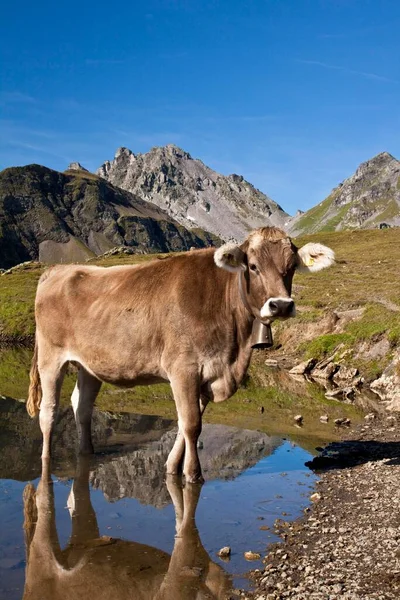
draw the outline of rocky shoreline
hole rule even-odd
[[[276,600],[286,598],[301,600],[393,600],[400,597],[400,419],[398,414],[372,414],[366,416],[365,423],[353,430],[346,429],[342,442],[331,443],[308,466],[321,475],[315,491],[311,496],[312,506],[305,510],[305,517],[295,522],[276,521],[276,531],[283,541],[270,547],[264,561],[264,569],[253,572],[254,592],[241,592],[241,598],[256,600]]]

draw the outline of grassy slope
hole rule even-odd
[[[317,323],[330,311],[344,311],[360,308],[364,309],[362,316],[346,325],[343,332],[319,336],[311,341],[305,342],[300,339],[297,350],[305,356],[321,357],[333,351],[341,343],[352,352],[351,362],[363,370],[367,376],[377,376],[390,358],[390,353],[379,359],[366,361],[361,357],[356,358],[356,350],[363,341],[370,344],[384,337],[388,340],[393,348],[400,343],[400,229],[394,228],[385,230],[359,230],[339,232],[324,232],[300,238],[295,241],[299,246],[310,241],[319,241],[333,248],[336,254],[337,264],[330,269],[315,274],[295,276],[295,298],[300,311],[296,321]],[[283,327],[291,326],[287,323]]]
[[[363,340],[374,341],[385,335],[393,347],[400,342],[400,311],[395,311],[396,307],[400,308],[400,229],[394,228],[385,230],[360,230],[340,232],[322,232],[300,238],[296,242],[299,246],[309,241],[319,241],[333,248],[336,252],[337,264],[332,268],[315,274],[295,276],[295,298],[300,310],[296,321],[301,324],[307,322],[317,322],[330,310],[341,311],[363,307],[364,312],[361,318],[348,324],[342,333],[323,335],[306,344],[300,337],[297,348],[299,355],[314,355],[319,356],[332,351],[341,342],[351,349]],[[0,338],[16,341],[34,335],[34,297],[37,281],[43,270],[42,266],[33,264],[7,275],[0,276]],[[151,260],[156,255],[117,255],[106,258],[91,260],[89,264],[101,264],[105,266],[116,264],[127,264]],[[365,365],[360,358],[359,366],[366,367],[372,376],[380,371],[390,356]],[[275,326],[276,331],[295,324],[291,322],[280,326]]]
[[[326,199],[314,207],[309,210],[301,216],[297,222],[295,227],[296,231],[313,231],[320,228],[320,224],[323,219],[330,208],[338,192],[332,192]],[[333,224],[332,227],[333,230]]]

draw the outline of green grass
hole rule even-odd
[[[351,346],[353,342],[353,337],[346,333],[341,333],[337,334],[325,334],[318,337],[311,341],[300,344],[299,351],[304,353],[305,358],[314,358],[321,359],[328,355],[332,355],[337,348],[342,345]]]
[[[311,231],[318,227],[324,217],[328,211],[339,192],[336,191],[331,194],[322,202],[305,213],[299,220],[296,225],[296,229],[300,231],[309,230]]]
[[[298,247],[310,241],[319,241],[333,248],[336,252],[337,264],[331,268],[314,274],[295,274],[293,294],[298,308],[298,318],[274,326],[274,335],[276,342],[285,328],[298,328],[299,334],[297,342],[288,348],[288,352],[296,352],[299,359],[306,356],[320,357],[333,352],[339,344],[344,344],[352,353],[354,364],[361,369],[365,368],[367,377],[371,377],[387,364],[388,356],[371,360],[356,358],[358,346],[363,343],[372,344],[379,339],[386,338],[393,349],[400,343],[400,259],[399,228],[391,228],[384,230],[361,230],[334,232],[325,232],[301,237],[295,241]],[[12,342],[28,341],[33,339],[34,329],[34,299],[37,282],[45,267],[35,264],[0,277],[0,340]],[[362,315],[347,324],[343,331],[314,336],[313,340],[305,342],[302,338],[302,329],[319,323],[329,311],[344,311],[363,308]],[[87,263],[106,266],[146,262],[166,255],[130,255],[121,254],[104,258],[94,258]]]
[[[324,232],[335,231],[337,226],[341,223],[349,210],[351,206],[351,204],[350,203],[343,206],[338,210],[337,214],[326,222],[320,230]]]
[[[394,198],[392,198],[385,201],[384,202],[382,207],[383,209],[381,213],[375,218],[373,222],[377,224],[391,219],[395,217],[399,214],[399,206],[397,202]]]
[[[318,241],[330,247],[335,251],[337,264],[329,269],[313,274],[296,274],[294,282],[297,287],[296,298],[298,304],[312,306],[318,308],[330,308],[338,310],[362,306],[380,299],[391,301],[400,305],[400,246],[399,241],[400,231],[399,227],[382,230],[358,230],[335,232],[320,232],[316,234],[300,237],[294,241],[299,247],[307,242]]]
[[[33,266],[30,265],[23,269],[17,270],[7,275],[0,276],[0,341],[1,339],[11,342],[17,342],[24,338],[33,337],[35,329],[34,316],[34,298],[38,280],[44,269],[43,267]]]
[[[358,351],[363,343],[367,351],[375,342],[386,338],[393,350],[400,342],[400,246],[398,242],[400,232],[398,227],[384,230],[360,230],[337,232],[322,232],[296,240],[298,247],[310,241],[319,241],[333,248],[336,254],[337,264],[333,267],[315,274],[303,275],[295,275],[294,295],[299,310],[296,322],[286,322],[276,328],[276,342],[286,328],[295,327],[299,332],[299,341],[296,348],[299,358],[313,357],[320,358],[334,353],[337,346],[342,345],[350,351],[347,360],[361,371],[370,380],[383,370],[390,359],[390,354],[374,359],[364,359]],[[326,313],[334,311],[341,313],[354,309],[361,309],[359,317],[347,323],[342,331],[313,336],[311,340],[305,341],[302,332],[313,324],[317,326]]]

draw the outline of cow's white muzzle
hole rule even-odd
[[[290,298],[282,298],[279,297],[275,298],[270,298],[263,306],[260,311],[261,318],[287,318],[294,317],[296,313],[295,305],[294,301]]]

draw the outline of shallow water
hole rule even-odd
[[[62,411],[55,435],[56,454],[51,482],[47,483],[47,473],[40,479],[40,463],[37,459],[40,440],[38,428],[33,426],[29,435],[24,431],[25,413],[22,403],[8,399],[1,402],[0,511],[0,597],[9,600],[21,598],[25,588],[26,598],[82,598],[96,589],[97,598],[156,598],[158,593],[167,599],[193,598],[201,591],[204,598],[223,598],[225,592],[235,586],[247,587],[245,575],[249,569],[261,566],[261,561],[247,562],[242,554],[248,550],[263,554],[268,543],[277,539],[270,530],[259,528],[272,527],[276,518],[296,518],[307,503],[314,477],[303,465],[310,455],[295,444],[263,433],[221,425],[204,425],[200,455],[207,481],[203,486],[189,485],[183,488],[179,479],[164,480],[163,463],[173,442],[175,424],[168,420],[128,414],[96,413],[94,426],[97,451],[93,459],[81,461],[74,467],[75,435],[71,410]],[[227,545],[233,549],[230,560],[224,561],[217,557],[218,549]]]
[[[299,516],[307,503],[316,477],[304,466],[317,446],[338,436],[332,420],[337,416],[350,416],[353,421],[363,418],[361,409],[326,400],[320,388],[301,380],[296,381],[275,370],[266,370],[259,375],[257,387],[247,388],[221,407],[211,407],[211,422],[203,426],[199,452],[206,484],[182,486],[180,479],[164,478],[164,464],[176,435],[173,404],[159,392],[143,395],[106,389],[98,403],[103,407],[124,407],[124,412],[95,411],[92,428],[96,453],[92,459],[76,461],[77,436],[71,407],[60,409],[53,445],[55,452],[50,473],[43,473],[40,459],[41,435],[38,424],[27,416],[24,403],[9,397],[0,397],[0,599],[61,600],[86,598],[94,594],[97,599],[191,600],[197,597],[222,599],[230,589],[250,587],[245,572],[262,566],[261,560],[246,561],[243,553],[249,550],[264,555],[269,544],[279,539],[273,534],[274,519],[292,520]],[[26,390],[30,352],[3,353],[0,368],[0,393],[21,398]],[[231,546],[230,560],[221,560],[216,553],[222,546]],[[304,416],[304,428],[296,427],[292,417],[300,411]],[[320,414],[330,414],[329,424],[320,424]],[[65,387],[72,387],[72,377]]]

